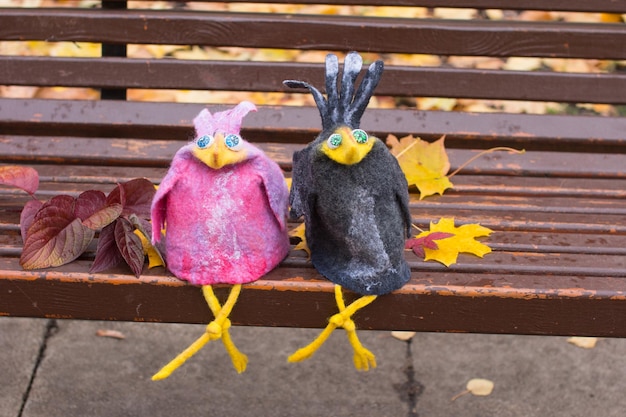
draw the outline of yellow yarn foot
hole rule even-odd
[[[221,339],[230,357],[234,367],[238,373],[242,373],[246,368],[248,360],[247,356],[239,351],[234,344],[230,336],[229,329],[231,326],[231,322],[228,318],[236,302],[241,290],[241,284],[233,286],[226,302],[221,306],[213,291],[212,287],[208,285],[202,287],[203,294],[208,305],[214,315],[215,319],[207,325],[205,333],[152,377],[153,381],[165,379],[173,372],[201,349],[205,345],[210,341]]]
[[[234,344],[228,332],[225,332],[222,337],[222,341],[231,359],[233,366],[238,373],[242,373],[246,370],[248,361],[248,357],[244,354],[238,350],[238,349]]]
[[[351,332],[348,331],[348,338],[353,348],[354,352],[353,361],[356,369],[366,371],[372,368],[376,368],[376,362],[375,355],[371,351],[367,349],[363,346],[358,338],[355,330]]]
[[[354,355],[353,359],[355,367],[359,370],[368,370],[376,367],[376,363],[374,354],[363,346],[357,336],[355,324],[351,317],[360,309],[366,306],[375,300],[377,296],[373,295],[361,297],[346,307],[342,294],[341,286],[335,284],[335,297],[339,312],[331,317],[327,326],[317,338],[307,346],[299,349],[287,358],[289,362],[297,362],[305,360],[311,357],[323,344],[337,327],[341,327],[345,329],[350,343],[354,351]]]

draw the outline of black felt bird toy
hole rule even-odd
[[[288,360],[294,362],[309,358],[336,327],[344,327],[355,352],[354,359],[357,370],[376,366],[374,355],[362,346],[357,337],[351,315],[374,300],[376,296],[386,294],[403,286],[410,278],[410,270],[404,258],[404,243],[410,232],[411,219],[408,207],[408,185],[397,161],[383,142],[360,129],[360,120],[382,75],[384,62],[376,61],[370,66],[357,89],[355,84],[362,67],[362,59],[358,53],[352,52],[346,55],[340,87],[338,58],[331,54],[326,57],[326,99],[316,88],[305,82],[288,80],[284,84],[293,88],[307,88],[313,95],[322,119],[322,131],[315,140],[293,156],[293,181],[290,197],[291,215],[294,219],[304,215],[306,240],[310,250],[312,263],[320,273],[335,284],[335,295],[340,313],[332,316],[326,329],[315,341],[293,354]],[[348,306],[344,305],[341,286],[364,296]]]

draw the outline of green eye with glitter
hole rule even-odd
[[[366,143],[368,140],[368,135],[364,130],[360,129],[354,129],[352,132],[353,136],[357,143],[362,144]]]
[[[330,149],[334,149],[338,148],[341,144],[342,142],[342,138],[340,134],[336,133],[334,133],[329,137],[327,141],[327,145]]]

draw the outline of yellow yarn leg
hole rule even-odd
[[[307,359],[311,357],[323,344],[327,340],[331,333],[335,330],[337,326],[331,322],[329,323],[319,336],[308,345],[304,347],[299,349],[288,357],[288,362],[299,362]]]
[[[339,285],[335,285],[335,297],[339,312],[329,319],[329,323],[319,336],[312,342],[308,345],[298,350],[288,358],[288,362],[298,362],[310,358],[323,344],[337,327],[342,327],[346,330],[349,341],[354,351],[354,365],[359,370],[367,370],[371,367],[376,367],[375,356],[361,344],[356,333],[356,328],[354,322],[351,318],[358,310],[366,306],[375,300],[377,296],[372,295],[368,296],[364,296],[354,301],[353,303],[346,307],[341,288]]]
[[[166,365],[158,372],[154,376],[153,374],[152,380],[155,381],[164,379],[170,376],[172,372],[173,372],[195,354],[207,343],[211,340],[209,333],[205,333],[193,343],[186,349],[182,352],[175,358]]]
[[[341,287],[337,285],[335,288],[335,298],[340,311],[347,315],[342,326],[346,331],[349,342],[353,348],[354,353],[353,360],[356,369],[366,371],[376,367],[375,355],[363,346],[358,337],[356,331],[356,327],[351,317],[357,311],[373,302],[378,297],[374,295],[364,296],[354,301],[351,305],[346,308],[344,300],[341,291]]]
[[[232,340],[228,330],[231,326],[231,322],[228,318],[236,302],[241,290],[241,284],[233,286],[225,303],[222,307],[213,291],[212,287],[208,285],[202,286],[202,292],[207,303],[216,318],[207,325],[205,333],[152,377],[153,381],[165,379],[173,372],[201,349],[205,345],[212,340],[222,339],[224,345],[236,370],[240,373],[244,371],[247,365],[247,356],[243,354],[237,349]]]
[[[217,320],[223,320],[220,335],[225,348],[230,357],[235,370],[239,373],[244,372],[247,366],[248,360],[247,356],[239,351],[230,337],[229,329],[232,325],[228,318],[238,298],[242,288],[241,283],[233,286],[225,303],[221,308],[218,300],[213,291],[212,287],[207,285],[202,287],[203,293],[210,308],[216,317],[214,322],[221,323]],[[217,333],[221,329],[215,329]]]

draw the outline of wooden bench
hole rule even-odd
[[[259,145],[289,173],[292,152],[314,138],[321,125],[315,106],[264,105],[258,101],[268,93],[286,93],[283,79],[301,79],[323,88],[323,57],[326,52],[357,50],[370,59],[380,54],[387,64],[377,92],[381,103],[395,101],[395,108],[368,108],[361,127],[379,137],[415,135],[431,141],[445,134],[453,169],[482,149],[503,145],[527,149],[523,156],[497,152],[479,159],[454,177],[454,189],[420,201],[413,191],[411,205],[414,223],[423,228],[443,216],[455,217],[457,224],[479,223],[495,231],[486,241],[495,250],[483,259],[463,254],[450,269],[407,252],[413,279],[400,290],[381,298],[357,314],[357,325],[363,329],[563,335],[626,336],[626,25],[622,22],[583,22],[557,19],[534,21],[519,19],[523,10],[626,14],[626,3],[607,0],[509,0],[506,11],[497,10],[503,2],[492,0],[457,0],[325,1],[324,11],[312,1],[299,1],[299,8],[277,0],[249,12],[239,12],[236,1],[223,3],[218,10],[200,10],[181,3],[155,10],[128,10],[124,1],[104,1],[96,8],[2,8],[0,12],[0,86],[50,87],[27,97],[0,97],[0,163],[33,166],[42,177],[38,199],[95,188],[108,192],[119,182],[143,176],[158,184],[175,152],[189,138],[192,119],[206,103],[173,103],[171,90],[215,91],[210,110],[227,108],[249,91],[260,110],[245,119],[243,136]],[[93,251],[66,266],[25,272],[18,263],[22,245],[19,233],[19,212],[29,197],[22,192],[4,186],[0,190],[0,315],[85,319],[203,323],[212,319],[200,291],[159,268],[147,270],[138,279],[125,268],[90,275]],[[235,325],[322,327],[335,310],[332,284],[316,273],[302,251],[293,251],[281,266],[259,281],[245,286],[231,319]],[[610,104],[615,114],[516,114],[494,106],[496,112],[422,110],[415,107],[415,97],[570,103],[568,108],[582,112],[573,103]],[[545,66],[533,71],[480,67],[512,57],[598,60],[598,72],[556,72]],[[189,54],[209,46],[216,60],[189,60],[173,57],[126,56],[143,45],[166,45]],[[64,42],[84,55],[93,47],[73,42],[102,43],[102,57],[39,56],[31,41]],[[408,6],[477,8],[474,19],[450,20],[428,8],[429,18],[407,18],[417,12]],[[399,7],[401,17],[371,16],[359,13],[380,4]],[[166,90],[163,102],[135,100],[138,96],[149,97],[145,89]],[[419,54],[433,55],[432,66],[405,65]],[[89,99],[53,96],[87,88]],[[463,67],[455,57],[486,57]],[[298,60],[289,59],[292,50],[307,52]],[[7,47],[24,40],[19,53]],[[288,97],[305,99],[306,91]],[[236,51],[243,60],[231,60]]]

